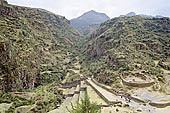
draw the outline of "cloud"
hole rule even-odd
[[[125,14],[132,11],[138,13],[136,14],[140,14],[157,15],[170,16],[170,1],[168,0],[8,0],[9,3],[19,5],[31,7],[42,8],[46,9],[54,13],[61,15],[66,16],[66,18],[71,19],[79,16],[85,12],[91,10],[95,10],[99,12],[105,13],[112,18],[120,15]]]

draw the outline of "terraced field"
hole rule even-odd
[[[169,96],[165,96],[167,98],[159,97],[159,93],[155,96],[149,92],[147,91],[151,90],[151,87],[145,88],[145,90],[136,88],[138,90],[134,90],[134,92],[129,94],[116,94],[112,91],[112,87],[99,83],[92,78],[88,77],[86,77],[82,78],[83,77],[81,73],[80,72],[80,68],[81,66],[77,60],[74,65],[73,69],[70,69],[81,76],[82,79],[68,83],[66,82],[60,88],[63,92],[63,93],[66,97],[62,104],[56,109],[53,110],[48,113],[69,113],[69,110],[71,110],[71,104],[76,105],[77,103],[81,103],[81,99],[83,99],[87,94],[90,99],[91,102],[93,102],[97,103],[97,105],[101,106],[101,113],[150,113],[163,113],[170,109],[170,106],[161,104],[162,105],[155,105],[159,101],[164,102],[168,103]],[[154,101],[157,100],[159,100],[158,101]],[[142,91],[144,92],[139,92]],[[167,101],[164,100],[166,99]],[[159,107],[162,106],[164,107]]]
[[[76,105],[76,103],[80,102],[81,98],[83,98],[87,90],[87,89],[86,85],[85,87],[83,83],[85,81],[81,81],[80,84],[79,84],[75,87],[63,89],[63,93],[66,95],[66,99],[64,101],[58,108],[51,111],[48,113],[69,113],[69,111],[71,108],[71,104]]]
[[[134,99],[132,99],[129,101],[127,100],[123,97],[114,95],[114,94],[101,87],[90,79],[90,78],[87,79],[82,81],[75,87],[70,88],[62,89],[65,95],[67,95],[67,97],[62,104],[58,108],[54,110],[49,112],[50,113],[69,113],[68,109],[71,109],[71,103],[74,105],[79,102],[80,103],[81,98],[82,98],[87,94],[92,102],[96,102],[100,107],[101,105],[101,113],[129,113],[133,112],[138,113],[136,112],[145,113],[163,113],[168,110],[170,110],[170,106],[168,106],[161,108],[157,107],[153,107],[149,102],[144,102],[134,101]],[[148,97],[149,99],[154,98],[155,97],[150,96],[150,98]]]

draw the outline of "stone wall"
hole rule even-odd
[[[164,108],[168,106],[170,106],[170,102],[166,103],[162,103],[150,102],[149,104],[152,106],[159,108]]]
[[[95,91],[107,104],[111,105],[121,103],[120,101],[111,101],[106,98],[104,97],[106,96],[104,96],[94,87],[87,81],[85,82],[92,87]]]
[[[91,79],[95,84],[108,91],[116,95],[116,96],[120,96],[119,95],[117,92],[110,89],[99,83],[92,78]]]
[[[122,75],[120,75],[120,77],[122,81],[123,84],[129,86],[142,88],[145,87],[149,87],[155,83],[154,81],[142,83],[129,82],[124,79]]]
[[[79,82],[86,80],[88,78],[81,78],[80,80],[76,80],[71,82],[67,82],[63,84],[60,85],[63,85],[59,87],[61,88],[68,88],[75,87],[79,84],[81,83]]]
[[[120,96],[126,98],[127,98],[136,102],[139,102],[146,103],[145,100],[140,99],[136,97],[132,96],[129,94],[124,92],[123,94],[121,91],[121,93],[118,91],[111,89],[110,89],[103,85],[99,83],[92,78],[92,81],[97,85],[110,92],[116,95],[116,96]]]

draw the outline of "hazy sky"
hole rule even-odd
[[[169,16],[170,18],[170,0],[7,0],[9,3],[19,5],[33,7],[46,9],[54,13],[64,16],[68,19],[71,19],[79,16],[85,12],[91,10],[95,10],[98,12],[106,13],[106,14],[112,18],[123,14],[127,14],[127,13],[132,11],[138,13],[136,14],[140,14],[157,15]]]

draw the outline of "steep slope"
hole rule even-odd
[[[71,23],[73,26],[74,27],[80,31],[83,35],[87,35],[92,31],[96,29],[100,24],[109,19],[109,18],[106,14],[102,13],[99,13],[93,10],[89,11],[85,13],[79,17],[71,20]]]
[[[88,69],[90,74],[94,79],[100,83],[107,85],[111,87],[113,92],[117,94],[130,95],[134,96],[136,101],[140,99],[140,104],[142,105],[142,99],[145,104],[143,104],[146,108],[145,110],[148,109],[147,112],[151,112],[156,113],[160,111],[164,112],[168,111],[170,103],[169,99],[170,89],[170,65],[169,61],[170,57],[170,18],[155,18],[136,16],[131,17],[124,17],[114,18],[103,23],[100,26],[96,31],[92,33],[91,37],[88,38],[87,44],[83,52],[88,57],[84,58],[82,56],[82,66]],[[154,106],[154,109],[150,107],[146,107],[148,102],[153,101],[148,105]],[[128,103],[133,102],[133,97],[131,97]],[[165,109],[159,109],[159,107],[163,108],[163,105],[167,105]],[[168,97],[165,99],[161,99],[161,97]],[[126,97],[129,98],[129,96]]]
[[[74,30],[70,24],[70,22],[64,17],[57,15],[42,9],[38,9],[16,6],[5,3],[0,5],[0,82],[0,89],[7,91],[21,88],[30,89],[35,87],[43,82],[50,82],[54,79],[55,80],[59,80],[65,76],[63,67],[65,58],[73,55],[69,52],[74,45],[80,40],[80,36],[78,32]],[[46,73],[42,75],[42,71],[46,72],[50,70],[53,71],[55,70],[55,73],[51,75]]]
[[[85,65],[90,69],[93,74],[99,81],[104,82],[108,84],[112,84],[116,80],[120,80],[118,76],[121,72],[125,71],[129,72],[130,71],[140,72],[144,70],[150,74],[150,76],[164,76],[161,68],[154,63],[157,61],[161,61],[162,59],[166,59],[170,57],[170,22],[169,18],[146,18],[139,16],[134,16],[132,17],[124,17],[114,18],[101,24],[101,25],[91,36],[86,43],[88,43],[83,53],[87,56],[88,60],[87,62],[91,65]]]
[[[170,41],[169,37],[170,31],[170,22],[169,18],[160,18],[162,19],[154,18],[145,18],[138,16],[134,16],[136,17],[131,17],[115,18],[102,24],[99,29],[98,29],[91,35],[91,39],[94,40],[92,46],[92,47],[94,51],[91,55],[95,56],[99,56],[103,55],[109,50],[115,48],[113,49],[117,49],[123,46],[128,46],[133,50],[139,51],[145,53],[155,59],[161,58],[162,57],[169,56],[169,45]],[[142,51],[142,50],[146,50],[147,51]]]

